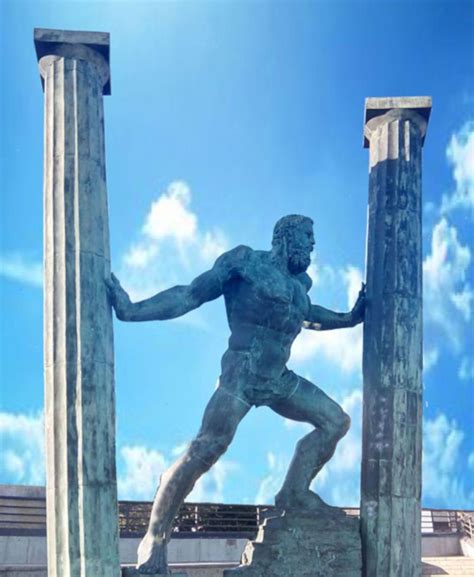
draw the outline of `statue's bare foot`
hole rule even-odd
[[[144,574],[158,574],[169,575],[167,564],[167,555],[166,544],[165,540],[159,541],[151,534],[147,533],[140,543],[138,550],[138,555],[137,568],[139,573]]]
[[[340,508],[331,506],[326,503],[315,493],[309,490],[303,492],[281,491],[275,496],[275,504],[277,508],[295,512],[308,513],[313,512],[317,513],[344,514],[344,511]]]

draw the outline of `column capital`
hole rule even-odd
[[[103,95],[111,95],[110,67],[109,69],[110,55],[110,34],[103,32],[73,31],[67,30],[48,29],[34,28],[34,40],[37,57],[40,67],[42,87],[44,91],[44,81],[42,69],[46,58],[61,58],[61,57],[88,61],[93,63],[97,68],[104,83],[103,88]]]
[[[369,141],[367,134],[368,123],[375,118],[384,117],[388,121],[397,117],[402,118],[404,117],[414,119],[418,118],[423,121],[425,131],[429,119],[432,105],[432,101],[431,97],[385,97],[381,98],[377,97],[365,98],[364,138],[364,148],[369,148]],[[424,143],[424,133],[421,141]],[[382,124],[384,119],[380,118]],[[372,126],[375,123],[371,122]]]

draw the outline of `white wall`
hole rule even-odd
[[[200,564],[209,564],[216,563],[223,567],[227,564],[238,563],[247,542],[247,539],[199,538],[176,538],[171,540],[168,551],[169,562],[173,564]],[[0,566],[22,564],[46,566],[46,537],[0,536]],[[459,537],[458,535],[430,535],[422,537],[422,556],[427,557],[437,557],[462,555]],[[120,543],[120,559],[122,564],[134,564],[136,560],[136,555],[139,539],[129,539],[121,538]],[[473,549],[472,542],[470,546]]]

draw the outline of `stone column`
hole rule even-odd
[[[362,474],[361,487],[361,522],[363,545],[364,577],[418,577],[421,572],[421,509],[422,413],[422,292],[421,165],[422,149],[431,107],[431,97],[410,98],[370,98],[366,100],[365,113],[364,146],[370,148],[370,163],[367,252],[367,308],[364,326],[363,374],[364,382]]]
[[[48,573],[50,577],[119,577],[117,500],[115,454],[115,415],[112,317],[104,283],[110,269],[103,117],[103,94],[110,94],[109,67],[109,34],[35,29],[34,38],[45,95],[44,208],[44,250],[45,280],[44,295],[45,404],[47,499]]]

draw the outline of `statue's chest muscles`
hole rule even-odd
[[[261,317],[266,319],[265,325],[270,320],[278,324],[279,320],[297,325],[301,323],[306,314],[309,304],[305,288],[297,279],[284,274],[274,267],[266,265],[261,265],[257,267],[253,267],[242,275],[237,291],[240,295],[236,295],[242,306],[244,300],[249,312],[253,312],[253,316],[256,321]]]

